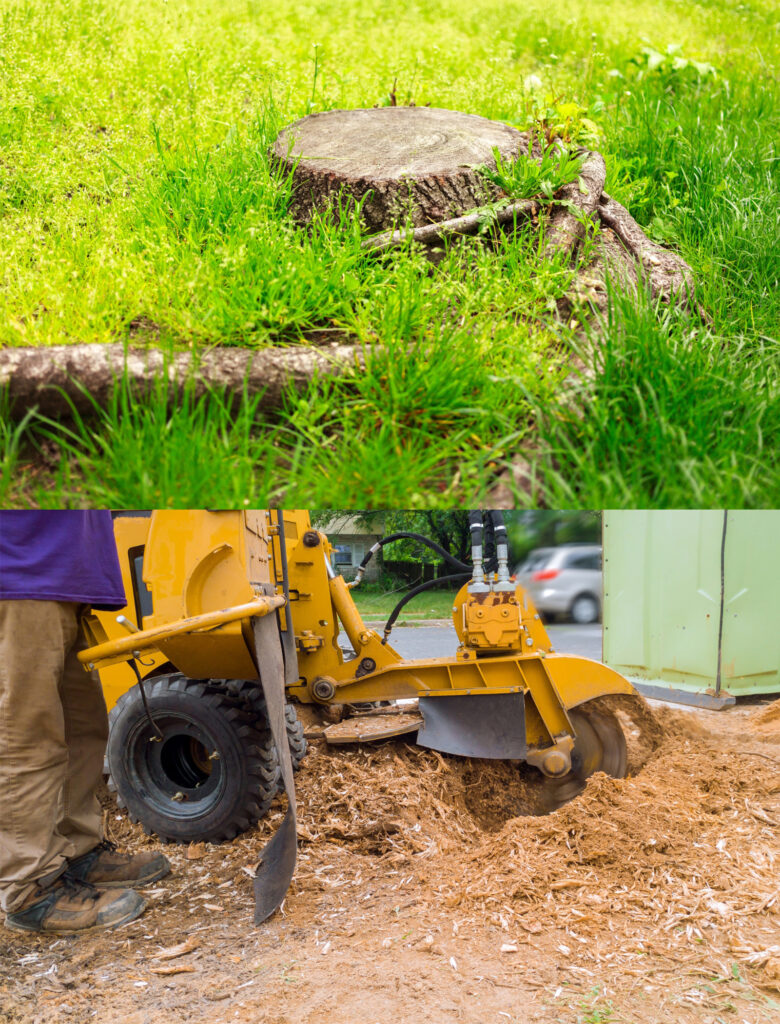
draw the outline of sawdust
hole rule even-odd
[[[633,775],[620,781],[599,773],[591,778],[583,795],[550,815],[536,816],[533,769],[509,763],[448,758],[395,741],[375,750],[321,752],[309,770],[320,783],[310,790],[305,777],[299,781],[304,798],[302,837],[313,842],[325,838],[396,863],[413,863],[444,906],[475,910],[512,929],[576,927],[585,935],[608,931],[616,918],[650,928],[645,942],[664,946],[680,934],[703,941],[706,935],[720,934],[729,948],[740,949],[740,922],[763,912],[778,913],[780,766],[745,752],[717,749],[707,728],[691,713],[664,710],[644,733],[628,730]]]
[[[677,750],[672,743],[662,746],[637,778],[616,780],[599,773],[590,779],[584,795],[545,818],[515,819],[506,824],[499,835],[478,845],[469,855],[463,895],[486,903],[511,904],[516,913],[534,912],[551,919],[567,911],[567,897],[550,901],[549,894],[564,875],[571,890],[598,889],[599,899],[592,902],[591,916],[619,911],[632,915],[637,907],[664,930],[683,920],[695,919],[699,927],[710,927],[719,919],[769,905],[778,897],[773,873],[780,858],[770,839],[778,823],[763,806],[768,794],[780,791],[780,776],[776,775],[773,790],[765,789],[766,770],[760,764],[713,751]]]
[[[334,840],[351,844],[357,852],[377,854],[396,850],[415,854],[436,849],[439,853],[501,829],[508,819],[547,813],[544,780],[537,770],[521,762],[487,760],[444,755],[396,740],[370,746],[330,748],[322,744],[298,776],[300,808],[299,836],[306,841]],[[623,723],[629,750],[629,775],[638,772],[664,737],[664,727],[651,713],[645,701],[617,697],[591,703],[617,712]]]
[[[748,723],[748,727],[751,732],[769,742],[780,743],[780,700],[776,700],[769,705],[754,712]]]
[[[590,920],[616,913],[650,915],[661,930],[695,919],[698,928],[711,928],[727,917],[774,905],[777,894],[776,796],[780,790],[777,764],[713,748],[711,733],[693,714],[666,709],[652,716],[645,706],[609,699],[622,720],[629,744],[629,778],[617,780],[597,772],[580,797],[551,814],[540,815],[541,775],[525,764],[447,756],[394,739],[373,745],[335,748],[316,742],[297,777],[300,845],[318,859],[335,845],[348,856],[379,858],[379,863],[418,860],[441,898],[451,904],[472,903],[486,910],[503,906],[505,914],[519,918],[532,912],[537,920],[550,924],[584,893],[597,887],[600,897],[587,901]],[[106,822],[109,835],[121,844],[154,845],[123,818]],[[259,848],[282,819],[280,801],[268,818],[236,843]],[[780,701],[754,716],[762,730],[779,720]]]
[[[775,720],[777,703],[760,711],[725,713],[659,711],[643,730],[628,722],[630,778],[591,777],[583,795],[546,817],[537,816],[534,771],[523,765],[448,757],[392,739],[373,746],[332,748],[316,741],[298,775],[300,863],[283,912],[258,931],[251,927],[251,872],[284,810],[281,799],[259,826],[227,845],[203,844],[193,859],[187,847],[167,846],[176,874],[149,892],[150,909],[135,926],[94,938],[57,940],[0,933],[0,1020],[27,1021],[114,1019],[150,1024],[186,1017],[194,1024],[246,1019],[283,1024],[321,1020],[325,1007],[334,1024],[387,1023],[422,1015],[442,1021],[577,1021],[615,1006],[617,1018],[647,1024],[663,1019],[702,1024],[739,1009],[738,1020],[767,1023],[775,1013],[780,959],[778,907],[780,765],[759,726]],[[102,794],[108,836],[133,849],[158,844],[119,812],[109,793]],[[161,976],[161,961],[172,954],[186,970]]]

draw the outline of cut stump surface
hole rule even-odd
[[[494,147],[504,159],[513,159],[528,142],[527,135],[508,125],[472,115],[444,109],[421,107],[391,107],[332,111],[312,114],[283,129],[273,146],[272,154],[277,164],[294,174],[295,194],[292,214],[299,222],[309,222],[314,211],[326,208],[340,193],[362,203],[363,220],[370,231],[384,230],[410,215],[414,227],[458,216],[493,199],[497,194],[476,170],[480,165],[495,168]]]

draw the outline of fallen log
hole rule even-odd
[[[0,350],[0,392],[7,391],[11,416],[21,418],[33,405],[42,415],[55,416],[71,413],[74,407],[80,412],[94,411],[95,406],[105,406],[119,387],[128,386],[134,396],[141,397],[154,393],[164,383],[171,399],[176,399],[189,387],[197,397],[216,388],[238,395],[262,395],[261,408],[271,410],[279,408],[286,391],[305,388],[316,375],[342,375],[363,364],[364,349],[348,344],[336,344],[326,347],[293,346],[252,350],[230,347],[217,347],[199,353],[173,352],[129,347],[122,343],[89,343],[85,344],[33,348],[19,347]]]

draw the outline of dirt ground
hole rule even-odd
[[[175,871],[147,892],[149,907],[142,919],[116,931],[79,937],[43,938],[0,930],[0,1020],[4,1022],[95,1021],[129,1024],[263,1022],[267,1024],[387,1024],[423,1020],[477,1024],[516,1022],[755,1024],[777,1019],[780,1008],[780,841],[780,701],[714,713],[653,707],[661,727],[651,744],[631,736],[631,776],[623,781],[596,774],[582,795],[548,816],[533,816],[533,777],[515,765],[449,758],[393,740],[371,748],[330,749],[315,743],[298,777],[300,854],[297,875],[281,912],[260,928],[253,928],[251,876],[264,841],[281,818],[281,804],[268,822],[227,845],[166,848]],[[136,849],[154,843],[106,798],[107,836]]]

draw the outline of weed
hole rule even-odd
[[[551,144],[544,148],[538,160],[532,155],[533,141],[530,140],[527,154],[520,154],[515,160],[504,160],[499,150],[495,147],[493,153],[496,164],[495,170],[488,167],[480,168],[480,174],[505,192],[511,200],[534,198],[550,202],[561,187],[577,179],[582,168],[584,158],[557,144]]]
[[[579,1024],[611,1024],[614,1020],[614,1009],[610,1001],[603,1001],[600,985],[595,985],[586,996],[580,1001],[580,1007],[584,1015],[578,1018]]]
[[[0,393],[0,498],[12,500],[19,497],[19,491],[24,482],[20,477],[21,473],[23,446],[31,422],[35,415],[34,410],[29,410],[19,422],[14,422],[11,417],[8,401],[4,395]]]

